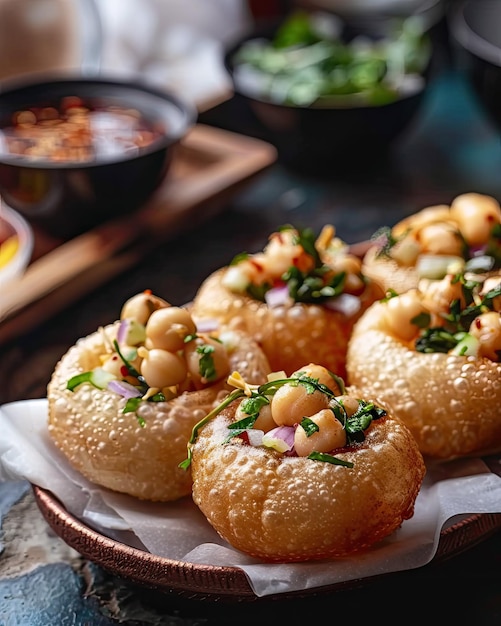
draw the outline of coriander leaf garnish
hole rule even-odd
[[[319,431],[319,427],[314,421],[307,417],[304,417],[300,424],[305,431],[307,436],[308,437]]]
[[[270,380],[258,386],[248,385],[238,373],[234,372],[228,379],[228,383],[239,387],[227,396],[220,405],[216,407],[194,426],[187,446],[188,454],[186,459],[180,463],[179,467],[185,470],[189,468],[192,458],[192,449],[201,428],[237,399],[244,398],[240,408],[247,416],[228,425],[229,434],[222,443],[225,444],[245,431],[252,428],[259,414],[259,410],[265,405],[269,404],[272,397],[280,388],[287,384],[294,386],[303,385],[309,394],[319,391],[328,397],[332,411],[346,429],[348,443],[359,442],[363,441],[365,437],[364,432],[370,425],[373,420],[381,417],[387,413],[383,410],[377,407],[372,403],[359,400],[359,405],[357,410],[352,416],[348,417],[345,409],[332,390],[315,378],[309,377],[302,371],[290,377]],[[338,460],[330,455],[316,453],[308,458],[339,464],[351,467],[352,464]],[[301,423],[309,437],[320,428],[309,418],[305,416]],[[345,394],[344,380],[331,373],[342,394]]]
[[[353,462],[346,461],[335,456],[326,453],[318,452],[314,451],[307,457],[308,459],[327,463],[344,466],[349,468],[353,468],[354,466]]]
[[[467,305],[463,308],[460,300],[455,299],[450,302],[449,311],[439,314],[444,321],[444,326],[428,327],[432,316],[422,313],[411,321],[421,328],[422,332],[415,342],[415,350],[422,353],[442,353],[446,354],[453,350],[464,338],[470,327],[473,320],[483,313],[494,310],[494,300],[501,295],[501,283],[481,296],[477,292],[481,283],[475,280],[466,280],[463,275],[458,275],[451,280],[462,283],[463,298]]]
[[[214,361],[213,354],[215,351],[214,347],[207,344],[204,344],[196,347],[196,352],[201,355],[199,363],[199,372],[202,378],[208,381],[214,380],[216,378],[217,374]]]
[[[93,384],[92,379],[92,372],[88,371],[74,376],[67,382],[67,389],[73,392],[75,388],[82,384],[86,382]]]
[[[246,292],[248,296],[258,301],[265,302],[267,292],[276,287],[282,285],[286,286],[290,299],[294,302],[321,304],[338,296],[344,292],[346,280],[346,272],[342,271],[336,272],[327,264],[323,262],[318,245],[318,240],[311,228],[300,229],[289,225],[278,228],[278,232],[292,231],[294,244],[299,245],[310,262],[306,263],[291,259],[290,266],[278,277],[255,284],[250,281],[246,288]],[[235,265],[240,261],[249,259],[252,255],[244,254],[234,258],[231,265]]]
[[[345,425],[347,437],[350,443],[361,442],[365,439],[365,435],[364,431],[368,428],[373,420],[378,419],[386,415],[386,411],[379,407],[375,406],[373,402],[367,402],[360,399],[357,411],[348,418]]]

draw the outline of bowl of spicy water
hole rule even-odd
[[[167,175],[175,148],[196,121],[196,111],[175,94],[137,82],[124,82],[99,78],[59,78],[37,82],[9,83],[0,92],[0,192],[7,204],[20,213],[32,224],[56,237],[68,239],[106,221],[132,213],[149,200]]]

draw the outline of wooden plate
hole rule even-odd
[[[65,508],[49,491],[33,485],[34,496],[44,517],[55,533],[84,557],[96,563],[111,573],[135,583],[188,598],[219,601],[252,602],[261,600],[297,598],[334,592],[368,583],[371,578],[352,581],[295,592],[270,595],[260,598],[254,594],[243,570],[235,567],[203,565],[163,558],[112,539],[97,532],[70,514]],[[492,535],[501,527],[501,514],[475,514],[462,519],[442,530],[437,551],[433,563],[460,553]]]

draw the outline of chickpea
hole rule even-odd
[[[121,357],[117,353],[113,353],[105,359],[102,365],[103,369],[113,374],[118,378],[123,378],[127,375],[127,371]],[[121,352],[131,365],[137,369],[140,368],[141,360],[137,355],[137,351],[133,348],[126,346],[121,346]]]
[[[410,232],[396,243],[391,250],[391,258],[400,265],[406,267],[414,266],[418,257],[422,251],[420,243],[417,241],[415,232]]]
[[[341,404],[344,408],[348,417],[354,414],[358,410],[359,406],[359,402],[354,396],[346,395],[336,396],[336,399],[331,401],[331,405],[336,402],[336,403]]]
[[[307,272],[312,269],[314,261],[304,251],[300,244],[296,243],[297,233],[295,230],[284,230],[284,231],[273,233],[270,237],[269,242],[264,250],[266,266],[269,271],[269,275],[275,277],[279,277],[285,272],[294,264],[303,272]]]
[[[271,430],[277,426],[272,417],[271,408],[269,404],[265,404],[260,409],[258,417],[254,423],[253,428],[264,431],[265,433]],[[240,403],[235,413],[235,421],[248,417],[248,413],[243,410],[242,405],[245,405],[246,399],[243,399]]]
[[[489,196],[475,193],[466,193],[455,198],[451,205],[451,214],[457,222],[462,234],[468,245],[473,246],[485,244],[488,240],[493,227],[501,222],[501,209],[499,203],[493,198]]]
[[[135,320],[145,326],[152,312],[160,308],[170,306],[168,302],[154,295],[148,290],[145,291],[130,298],[125,302],[121,310],[120,319],[131,318]]]
[[[450,221],[452,217],[450,213],[450,207],[444,204],[427,207],[402,220],[392,228],[392,234],[397,238],[401,237],[408,229],[419,229],[431,224],[438,222]]]
[[[470,334],[477,338],[480,342],[478,355],[488,358],[494,362],[498,362],[501,349],[501,315],[497,312],[491,311],[478,316],[472,323],[469,330]]]
[[[243,262],[244,264],[243,269],[249,282],[256,285],[260,285],[270,280],[270,275],[267,261],[265,255],[262,253],[256,253]]]
[[[333,269],[335,273],[346,272],[346,274],[360,274],[362,269],[362,260],[354,255],[341,253],[332,255],[329,257],[328,262],[329,266]]]
[[[302,384],[295,385],[288,383],[278,389],[271,401],[271,411],[274,422],[278,425],[287,425],[291,426],[300,422],[306,416],[313,415],[322,409],[328,408],[329,398],[325,394],[317,390],[311,393],[309,393],[306,387]]]
[[[185,344],[184,352],[188,371],[196,387],[201,388],[205,386],[216,382],[227,376],[230,372],[230,365],[228,355],[225,346],[219,341],[207,335],[201,334],[195,339]]]
[[[157,348],[150,350],[140,346],[138,353],[142,359],[140,371],[149,386],[159,388],[175,386],[182,383],[185,379],[187,375],[187,370],[185,362],[179,355]]]
[[[269,404],[261,407],[258,417],[254,423],[254,427],[265,432],[265,433],[271,430],[277,426],[272,416],[271,407]]]
[[[318,379],[319,383],[324,385],[334,392],[338,391],[338,386],[330,371],[322,365],[311,363],[304,366],[293,372],[292,377],[298,377],[301,373],[312,379]]]
[[[331,409],[322,409],[313,415],[309,419],[318,426],[318,430],[309,436],[307,434],[304,428],[299,424],[296,429],[294,435],[294,447],[298,456],[308,456],[312,451],[323,452],[328,452],[340,447],[346,446],[346,434],[342,424],[334,415]]]
[[[340,253],[332,255],[325,261],[332,269],[332,275],[345,272],[344,291],[346,293],[357,295],[361,294],[365,288],[365,283],[361,275],[361,259],[353,255]]]
[[[151,347],[164,349],[173,352],[183,349],[185,337],[196,333],[196,326],[189,312],[185,309],[172,306],[158,309],[152,313],[146,325],[146,336]]]
[[[462,256],[464,243],[460,233],[457,228],[451,224],[445,223],[433,223],[425,226],[416,233],[416,240],[420,243],[422,251],[431,254],[442,254],[454,256]]]
[[[419,283],[419,289],[422,295],[422,304],[431,312],[437,314],[449,312],[452,301],[459,300],[463,309],[465,305],[462,283],[459,281],[454,281],[452,275],[446,275],[443,279],[437,280],[421,279]]]
[[[417,289],[410,289],[410,290],[387,301],[385,314],[383,317],[383,323],[386,327],[394,336],[406,341],[412,340],[418,333],[419,329],[411,320],[420,314],[428,312],[422,303]]]

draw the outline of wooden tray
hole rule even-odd
[[[179,145],[167,177],[151,202],[132,215],[106,223],[66,242],[54,239],[35,229],[35,246],[32,261],[22,278],[3,290],[0,299],[0,345],[15,338],[95,288],[137,263],[146,251],[186,229],[207,220],[223,209],[225,200],[255,175],[274,162],[277,156],[275,148],[266,142],[208,126],[197,124]]]

